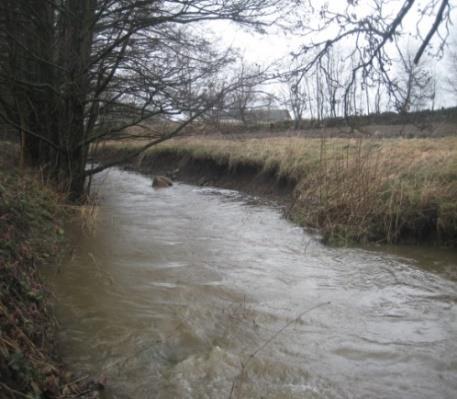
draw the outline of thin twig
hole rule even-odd
[[[301,313],[296,317],[288,322],[268,339],[255,349],[247,358],[246,362],[241,362],[241,371],[238,375],[233,382],[229,397],[231,399],[233,394],[235,390],[237,379],[241,379],[244,374],[249,363],[255,356],[269,345],[273,341],[285,330],[291,325],[298,321],[306,314],[318,308],[331,304],[330,300],[329,302],[320,303],[312,307],[307,309]]]

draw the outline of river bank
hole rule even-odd
[[[248,193],[270,197],[288,206],[287,214],[295,222],[303,226],[319,229],[325,242],[341,244],[352,242],[406,243],[410,244],[427,243],[455,247],[457,243],[457,205],[455,201],[457,194],[457,138],[427,139],[315,139],[281,138],[234,140],[194,138],[169,141],[153,148],[134,161],[128,166],[144,173],[167,173],[178,179],[196,184],[238,189]],[[102,161],[126,154],[139,144],[123,145],[108,143],[98,149],[97,155]]]
[[[37,175],[17,169],[17,147],[3,142],[0,147],[0,341],[0,398],[74,398],[78,397],[91,398],[96,397],[96,391],[85,381],[74,383],[75,377],[59,362],[55,344],[57,326],[50,300],[51,294],[43,282],[41,273],[43,268],[56,266],[65,255],[67,247],[64,229],[64,225],[68,218],[64,197],[41,182]]]
[[[49,281],[59,299],[57,313],[63,328],[61,345],[66,362],[90,375],[102,373],[107,379],[104,398],[166,399],[187,398],[369,398],[454,398],[457,387],[455,355],[456,351],[457,289],[455,274],[457,261],[455,252],[422,246],[422,253],[412,247],[395,246],[397,254],[391,255],[382,248],[372,251],[356,248],[336,248],[322,244],[306,231],[285,219],[275,204],[230,190],[177,183],[170,188],[157,190],[151,186],[151,177],[139,173],[113,168],[94,177],[92,189],[99,199],[99,213],[94,234],[79,241],[74,254],[61,268],[61,273],[51,273]]]

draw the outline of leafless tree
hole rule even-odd
[[[323,74],[325,83],[327,100],[329,111],[329,116],[333,118],[337,116],[337,108],[340,102],[338,93],[343,87],[342,81],[343,66],[340,58],[341,56],[339,52],[336,48],[331,48],[319,62],[319,67]]]
[[[404,52],[398,50],[401,58],[399,75],[394,83],[397,89],[395,91],[395,106],[397,111],[401,113],[406,113],[410,111],[415,111],[423,109],[435,96],[432,72],[426,67],[424,62],[414,63],[414,56],[409,49]]]
[[[374,105],[374,109],[376,114],[380,114],[381,112],[382,91],[382,82],[378,81],[376,82],[375,83],[375,90]]]
[[[241,60],[233,78],[237,81],[236,88],[232,92],[229,99],[228,107],[234,115],[235,117],[240,119],[244,125],[248,125],[248,111],[255,106],[257,101],[263,93],[263,90],[259,87],[264,81],[268,79],[265,70],[261,69],[259,65],[251,65],[241,58]]]
[[[85,177],[101,171],[102,165],[86,171],[86,162],[90,145],[117,132],[125,132],[125,128],[154,117],[171,117],[185,113],[190,116],[173,130],[150,138],[144,146],[127,155],[131,157],[157,143],[177,134],[203,112],[202,106],[206,103],[204,96],[182,96],[183,87],[206,79],[227,61],[209,43],[193,33],[192,25],[206,20],[227,19],[260,29],[263,25],[272,23],[272,15],[277,15],[280,0],[237,0],[229,2],[214,0],[143,0],[0,0],[0,119],[21,134],[23,163],[40,168],[67,189],[75,198],[83,194]],[[104,165],[108,166],[126,160],[127,156]]]
[[[311,18],[309,14],[300,22],[309,41],[295,54],[296,58],[304,57],[303,65],[299,71],[303,74],[309,73],[323,58],[330,50],[340,43],[344,43],[352,50],[347,59],[354,59],[350,78],[346,85],[344,94],[345,114],[355,109],[353,102],[354,86],[361,83],[375,87],[380,81],[386,89],[387,94],[392,95],[396,89],[392,64],[395,49],[394,45],[406,31],[406,19],[414,17],[416,24],[416,32],[408,32],[417,37],[419,43],[413,57],[413,62],[417,65],[435,38],[434,53],[439,56],[442,52],[448,35],[451,10],[453,6],[449,0],[370,0],[362,2],[355,0],[344,2],[326,2],[319,8],[314,7],[312,1],[308,0],[303,2],[307,10],[315,12]]]
[[[296,75],[292,74],[289,78],[285,85],[282,96],[282,101],[287,109],[291,110],[294,122],[294,129],[296,130],[300,129],[303,117],[304,112],[306,109],[309,95],[307,91],[307,87],[305,79],[303,79]]]
[[[308,21],[302,21],[301,29],[310,40],[296,56],[306,56],[308,61],[297,71],[304,75],[321,62],[326,54],[341,41],[352,46],[353,69],[343,96],[346,111],[351,98],[351,87],[362,81],[366,84],[382,81],[389,94],[396,88],[392,79],[391,46],[402,34],[406,17],[416,11],[419,43],[413,62],[418,63],[433,37],[437,37],[437,49],[441,51],[446,37],[451,5],[449,0],[370,0],[364,2],[354,1],[326,3],[316,11],[311,0],[185,0],[0,0],[0,119],[21,134],[23,162],[38,168],[64,186],[76,197],[83,193],[85,177],[100,171],[103,167],[115,164],[181,132],[186,126],[205,112],[206,97],[201,95],[183,96],[183,86],[198,85],[218,70],[227,60],[208,43],[193,32],[192,26],[202,21],[225,19],[260,30],[278,20],[284,25],[293,5],[302,4],[303,8],[297,8]],[[183,115],[189,115],[176,129],[150,137],[144,146],[104,166],[85,169],[90,145],[150,118]],[[316,113],[320,118],[326,113],[324,100],[325,94],[321,69],[319,78],[315,81]],[[224,92],[234,89],[226,84]]]

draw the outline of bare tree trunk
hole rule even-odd
[[[382,83],[378,82],[377,91],[376,90],[375,101],[375,111],[378,116],[381,112],[381,84]]]
[[[61,36],[58,49],[58,61],[62,68],[61,81],[66,83],[66,87],[58,104],[59,113],[56,117],[57,121],[58,140],[63,153],[55,162],[56,173],[60,182],[70,193],[71,197],[75,199],[82,195],[84,191],[84,171],[87,158],[88,146],[80,146],[87,139],[85,121],[85,105],[89,91],[89,69],[96,4],[96,0],[68,0],[66,4],[66,12],[61,15],[59,32]]]
[[[277,0],[241,0],[226,2],[201,0],[175,1],[60,0],[56,1],[0,0],[0,120],[16,130],[21,137],[22,163],[41,169],[76,199],[84,193],[84,178],[100,168],[85,171],[89,145],[114,134],[124,137],[129,135],[125,130],[155,116],[169,119],[173,115],[190,112],[192,122],[208,104],[201,94],[196,96],[191,105],[178,96],[187,81],[201,86],[204,80],[232,61],[227,52],[220,51],[186,27],[204,20],[229,19],[245,25],[261,26],[260,20],[279,8]],[[242,105],[242,119],[247,122],[246,108],[253,97],[256,80],[248,75],[241,86],[248,88],[248,97]],[[156,136],[171,137],[188,123],[183,121],[178,128],[151,133],[149,140],[153,143],[161,142]],[[192,76],[183,78],[183,58],[188,60],[187,70]]]

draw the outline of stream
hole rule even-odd
[[[73,369],[108,378],[104,397],[110,399],[193,398],[457,398],[457,252],[448,250],[397,247],[391,251],[379,249],[333,248],[322,245],[317,238],[284,219],[278,206],[234,191],[177,184],[167,189],[153,190],[150,177],[112,168],[96,177],[94,188],[102,198],[95,232],[78,238],[75,251],[65,264],[46,273],[56,298],[57,316],[61,324],[59,343],[64,360]]]

